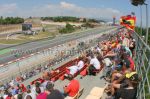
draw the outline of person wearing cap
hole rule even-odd
[[[127,94],[128,95],[128,99],[137,99],[135,98],[136,94],[136,89],[137,85],[140,80],[140,78],[139,78],[137,73],[135,72],[129,72],[127,73],[121,77],[119,79],[114,81],[113,83],[112,81],[111,88],[111,95],[113,95],[116,97],[113,99],[121,99],[119,98],[123,99],[126,99]],[[115,90],[116,88],[116,92]]]

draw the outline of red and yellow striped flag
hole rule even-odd
[[[128,29],[132,29],[132,31],[135,27],[136,20],[136,16],[133,16],[130,15],[126,16],[122,16],[120,19],[120,25],[127,27]]]

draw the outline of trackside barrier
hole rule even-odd
[[[136,69],[138,73],[138,74],[142,76],[142,80],[139,85],[138,87],[137,94],[137,99],[150,99],[150,48],[137,33],[134,32],[133,35],[136,40],[136,48],[135,59]]]

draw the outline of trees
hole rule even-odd
[[[75,31],[75,28],[72,26],[74,25],[72,25],[68,23],[67,23],[65,28],[60,29],[59,32],[62,33],[70,33]]]
[[[145,36],[146,34],[146,28],[142,28],[142,35],[141,32],[140,27],[136,27],[135,29],[136,33],[137,33],[142,36]],[[149,36],[148,37],[148,43],[150,46],[150,35]],[[149,26],[149,30],[150,30],[150,28]],[[150,31],[149,32],[149,33],[150,34]]]
[[[82,23],[82,27],[90,28],[94,28],[94,25],[90,24],[92,23],[87,22],[83,24]]]
[[[1,15],[0,19],[0,23],[1,25],[10,24],[17,24],[24,23],[24,19],[19,17],[9,17],[3,18]]]
[[[44,21],[47,20],[51,20],[55,22],[79,22],[79,18],[68,16],[60,16],[56,17],[42,17],[40,18]]]

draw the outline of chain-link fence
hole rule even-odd
[[[142,76],[142,79],[138,87],[137,94],[137,99],[150,99],[150,48],[142,39],[137,33],[134,33],[134,37],[136,40],[136,52],[135,57],[136,69],[138,73],[138,74]]]

